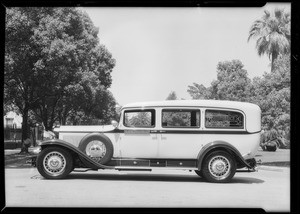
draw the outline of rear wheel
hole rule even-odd
[[[236,171],[236,163],[234,159],[230,154],[224,151],[213,151],[205,157],[202,167],[202,172],[203,176],[206,180],[210,182],[221,183],[225,183],[230,181],[234,175]]]
[[[49,147],[44,149],[43,149],[40,153],[37,158],[37,168],[40,174],[44,177],[48,179],[60,179],[64,178],[72,171],[74,166],[73,163],[73,159],[70,153],[65,149],[58,147]]]

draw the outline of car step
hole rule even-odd
[[[114,168],[119,171],[152,171],[152,170],[151,168],[137,167],[125,167],[119,166]]]

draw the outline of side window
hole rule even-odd
[[[124,126],[129,127],[155,127],[155,110],[129,110],[124,112]]]
[[[162,127],[169,128],[175,127],[190,128],[195,128],[200,127],[200,110],[179,109],[178,109],[164,109],[166,110],[162,110]]]
[[[244,118],[242,113],[230,111],[214,110],[206,110],[205,113],[205,127],[208,128],[224,128],[243,129],[244,127]]]

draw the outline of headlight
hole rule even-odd
[[[41,152],[41,147],[39,146],[35,147],[32,148],[32,153],[37,154]]]

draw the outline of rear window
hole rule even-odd
[[[239,129],[243,129],[244,127],[244,117],[242,113],[232,111],[214,110],[206,110],[205,113],[205,127],[208,128],[226,128]]]
[[[200,127],[200,110],[177,109],[164,109],[166,110],[162,110],[162,127],[169,128],[173,127],[192,128]]]

